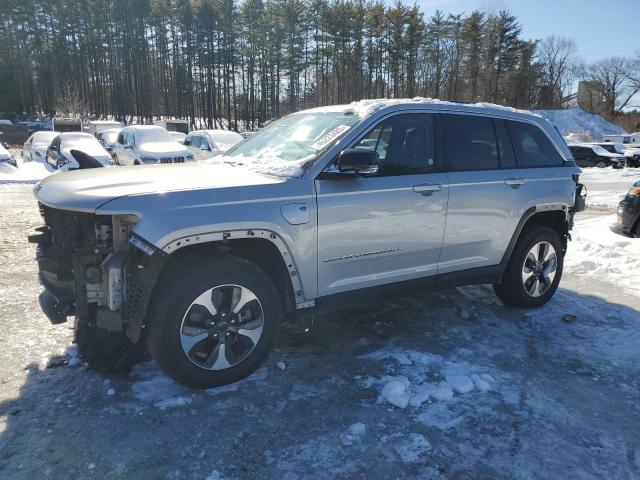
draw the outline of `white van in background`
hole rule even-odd
[[[167,119],[163,120],[154,121],[154,126],[159,126],[165,129],[170,132],[180,132],[185,134],[189,134],[189,123],[187,120],[179,119]]]
[[[101,120],[89,121],[89,128],[88,133],[89,133],[97,138],[98,134],[106,130],[113,129],[119,129],[123,127],[122,123],[117,121]]]

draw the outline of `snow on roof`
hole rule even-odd
[[[466,110],[483,109],[514,113],[530,116],[540,116],[529,111],[485,102],[471,104],[454,102],[425,97],[415,97],[413,98],[385,99],[367,99],[354,102],[350,104],[321,107],[301,112],[339,112],[356,114],[361,118],[365,118],[378,111],[385,108],[398,105],[413,105],[417,104],[426,105],[445,105],[459,107]]]

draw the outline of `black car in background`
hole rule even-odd
[[[617,214],[618,212],[618,222],[622,227],[623,234],[629,235],[633,237],[640,238],[640,181],[637,181],[631,188],[626,196],[619,204]]]
[[[568,145],[568,146],[572,153],[574,159],[579,167],[596,167],[603,168],[607,167],[620,168],[624,168],[626,161],[625,157],[622,155],[611,153],[607,151],[599,145],[585,144],[577,144],[573,145]]]

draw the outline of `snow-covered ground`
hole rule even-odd
[[[41,222],[28,184],[0,184],[0,232],[0,460],[0,478],[167,478],[171,479],[342,478],[640,479],[640,294],[640,239],[623,238],[614,227],[616,203],[640,174],[640,170],[585,169],[581,179],[589,188],[588,210],[577,217],[561,287],[549,305],[524,312],[504,307],[488,286],[475,286],[413,296],[391,297],[384,303],[317,318],[310,330],[286,324],[273,354],[262,368],[243,382],[207,391],[192,391],[172,382],[152,363],[139,364],[128,378],[106,377],[87,370],[71,341],[71,325],[51,326],[37,307],[38,287],[33,247],[25,241],[26,234]]]
[[[17,149],[11,149],[11,152],[17,163],[17,167],[8,164],[0,163],[0,184],[7,183],[35,183],[54,172],[56,170],[43,162],[32,161],[34,162],[23,162],[21,155],[21,150]]]

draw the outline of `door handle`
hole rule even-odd
[[[434,184],[424,183],[426,184],[421,184],[413,186],[413,191],[416,193],[427,196],[439,191],[443,189],[441,184]]]
[[[522,185],[526,183],[526,180],[523,178],[512,178],[505,180],[505,184],[510,186],[513,188],[517,188]]]

